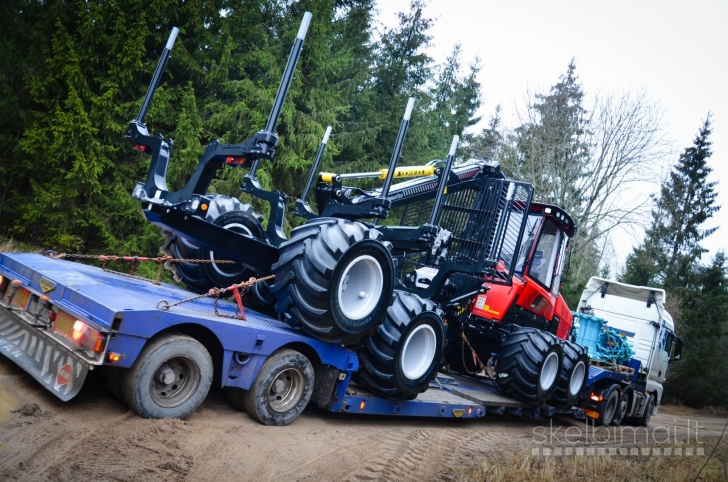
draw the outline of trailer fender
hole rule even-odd
[[[132,366],[144,347],[148,339],[144,337],[115,333],[109,342],[107,350],[120,355],[119,361],[107,364],[110,366],[128,369]]]
[[[246,390],[249,390],[258,373],[268,357],[267,355],[255,354],[249,354],[225,349],[223,357],[222,372],[222,386],[234,387]]]

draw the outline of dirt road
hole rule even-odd
[[[61,402],[8,361],[0,357],[0,480],[204,480],[431,480],[451,474],[452,470],[476,458],[532,449],[547,432],[563,427],[556,434],[556,443],[564,442],[563,430],[570,427],[572,436],[583,429],[583,424],[570,418],[555,419],[551,430],[547,420],[493,415],[477,420],[413,419],[333,414],[311,407],[288,427],[264,427],[228,404],[221,390],[212,390],[202,408],[186,419],[144,420],[113,398],[101,376],[92,376],[78,397],[67,403]],[[686,417],[661,413],[652,419],[651,428],[662,427],[683,442],[688,435]],[[726,420],[712,417],[692,417],[702,428],[699,437],[720,434]],[[652,434],[658,441],[666,439],[664,431]]]

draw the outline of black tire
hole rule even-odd
[[[436,376],[442,358],[445,341],[445,327],[440,316],[433,311],[435,305],[432,301],[423,299],[415,294],[402,291],[395,291],[393,304],[387,309],[387,316],[383,324],[378,326],[372,336],[366,339],[365,346],[359,351],[360,369],[357,373],[359,381],[377,393],[388,398],[400,399],[410,397],[426,390],[431,380]]]
[[[618,403],[617,409],[615,413],[614,417],[612,421],[612,425],[616,426],[620,426],[625,419],[625,417],[629,408],[629,394],[626,390],[620,397]]]
[[[615,384],[611,386],[604,392],[603,399],[597,406],[600,415],[595,421],[595,425],[606,427],[612,424],[613,421],[618,409],[620,396],[620,392],[619,385]]]
[[[278,318],[278,314],[275,310],[275,298],[270,291],[270,286],[267,281],[261,281],[250,286],[246,291],[244,297],[245,307],[249,308],[273,318]]]
[[[173,272],[176,281],[183,283],[190,289],[199,293],[207,292],[210,288],[222,288],[247,280],[251,277],[257,277],[256,273],[237,264],[191,263],[172,263],[168,262],[164,265]],[[262,224],[263,217],[255,213],[251,205],[244,204],[237,199],[221,195],[213,195],[206,214],[205,219],[213,224],[262,240],[267,240]],[[189,240],[166,230],[161,230],[165,240],[159,251],[174,258],[191,259],[218,260],[228,259],[204,247],[199,247]]]
[[[123,397],[121,385],[122,373],[123,368],[116,367],[112,366],[105,366],[104,368],[107,385],[114,398],[123,403],[125,403],[124,397]]]
[[[224,387],[223,389],[228,400],[234,407],[241,411],[246,411],[243,400],[244,395],[246,391],[242,389],[235,387]]]
[[[189,336],[168,334],[152,340],[147,344],[131,368],[121,373],[121,386],[124,399],[131,408],[144,418],[160,419],[165,417],[184,418],[196,410],[207,396],[213,378],[213,366],[211,358],[204,346]]]
[[[562,408],[570,408],[576,405],[584,390],[588,379],[590,362],[586,348],[571,342],[565,340],[561,340],[561,344],[564,352],[563,363],[557,387],[548,402],[551,406]]]
[[[282,426],[291,423],[303,410],[307,405],[313,392],[314,384],[314,370],[309,360],[299,352],[289,349],[283,349],[270,356],[265,362],[249,390],[243,392],[242,400],[246,410],[253,418],[266,425]]]
[[[562,364],[563,350],[556,337],[550,333],[542,330],[518,326],[514,326],[511,332],[501,346],[496,365],[496,381],[499,388],[503,393],[526,403],[537,405],[548,399],[553,393],[557,385]]]
[[[277,299],[276,310],[290,326],[298,326],[310,335],[321,340],[349,345],[358,343],[384,321],[392,297],[394,281],[394,268],[390,252],[391,244],[382,242],[382,233],[359,222],[341,219],[319,218],[292,230],[290,240],[280,245],[280,259],[273,267],[275,281],[270,290]]]
[[[638,426],[646,427],[649,425],[654,407],[654,400],[652,396],[653,395],[649,395],[646,404],[645,410],[642,416],[636,420]]]

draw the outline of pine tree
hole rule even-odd
[[[646,233],[645,241],[629,256],[623,273],[619,280],[629,283],[661,286],[668,290],[679,289],[686,286],[696,263],[707,250],[700,245],[700,241],[714,232],[718,228],[701,229],[701,225],[721,208],[716,203],[716,182],[710,182],[706,179],[713,169],[706,164],[712,153],[709,138],[711,132],[710,115],[708,115],[692,145],[685,149],[671,171],[669,176],[662,184],[659,197],[655,199],[655,206],[652,225]]]
[[[481,106],[480,91],[480,84],[475,80],[480,70],[479,63],[477,59],[469,66],[469,71],[464,77],[461,73],[460,54],[461,46],[456,44],[451,54],[440,68],[440,72],[434,85],[430,90],[431,104],[426,115],[426,127],[428,131],[428,137],[418,156],[423,160],[428,160],[444,156],[454,135],[462,136],[466,128],[476,124],[480,121],[480,117],[473,117],[476,110]]]
[[[681,299],[679,315],[676,320],[676,333],[686,341],[681,361],[673,366],[665,388],[668,397],[691,406],[700,407],[706,405],[725,405],[725,401],[728,396],[728,386],[725,382],[725,378],[728,373],[728,360],[725,356],[725,347],[728,342],[728,268],[725,255],[721,250],[708,266],[696,266],[688,278],[686,286],[677,291]]]

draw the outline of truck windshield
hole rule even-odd
[[[529,272],[530,276],[538,281],[545,286],[550,289],[554,276],[554,269],[561,246],[561,240],[562,234],[558,227],[553,221],[546,219],[541,231],[539,240],[534,253]]]

